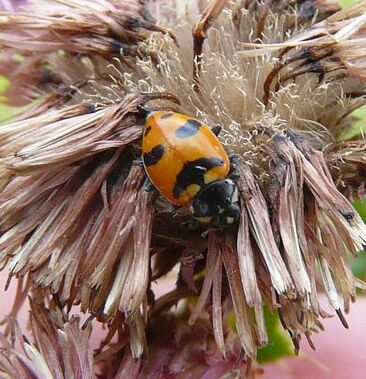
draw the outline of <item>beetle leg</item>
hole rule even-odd
[[[230,153],[229,156],[229,160],[231,165],[235,168],[238,166],[238,161],[236,155],[234,153]]]
[[[143,163],[142,156],[140,155],[136,157],[135,156],[133,163],[135,165],[137,165],[143,167]]]
[[[201,237],[204,239],[206,239],[208,236],[208,234],[210,230],[208,229],[206,230],[205,231],[201,233]]]
[[[146,175],[143,181],[142,186],[143,190],[147,192],[151,192],[155,190],[155,187],[147,175]]]
[[[148,117],[153,111],[153,110],[147,107],[141,105],[137,105],[137,109],[144,117]]]
[[[216,125],[211,129],[213,133],[217,136],[219,135],[222,129],[222,126],[220,125]]]
[[[230,155],[229,153],[230,169],[229,176],[232,180],[236,182],[239,178],[239,176],[236,172],[236,170],[238,166],[238,162],[237,158],[235,154],[231,153]]]
[[[188,225],[188,229],[192,231],[196,230],[201,224],[198,220],[193,218],[192,221],[191,219]]]
[[[173,217],[177,217],[176,216],[180,208],[180,206],[173,204],[170,209],[169,212]]]
[[[213,227],[218,228],[222,227],[221,222],[220,215],[217,215],[213,217],[210,223]]]
[[[240,179],[240,175],[235,172],[231,172],[230,174],[229,172],[228,178],[229,178],[235,183]]]
[[[214,22],[220,14],[228,1],[229,0],[211,0],[200,16],[200,18],[193,28],[193,49],[194,53],[193,62],[193,78],[195,82],[195,89],[198,90],[198,86],[199,76],[201,68],[202,54],[204,40],[206,39],[208,29],[212,26]]]

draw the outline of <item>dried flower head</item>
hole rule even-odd
[[[83,331],[79,326],[80,319],[75,316],[69,320],[65,320],[64,316],[58,308],[49,309],[32,301],[30,316],[31,329],[34,340],[33,344],[23,335],[16,320],[12,318],[6,320],[12,335],[11,342],[8,342],[4,335],[0,333],[0,338],[2,346],[2,352],[0,360],[0,372],[11,378],[68,378],[75,377],[94,378],[94,371],[93,352],[89,345],[89,341],[92,329],[89,324]]]
[[[322,327],[321,318],[328,317],[319,302],[318,293],[324,291],[331,307],[344,324],[359,281],[354,278],[347,261],[347,253],[355,254],[366,245],[366,227],[346,196],[361,194],[365,183],[366,161],[366,141],[362,135],[345,142],[341,136],[352,126],[352,111],[366,103],[366,1],[341,11],[334,0],[236,1],[220,0],[179,2],[109,1],[35,0],[16,13],[0,12],[0,44],[6,53],[0,63],[1,72],[12,70],[13,79],[8,92],[21,94],[31,101],[28,109],[0,128],[0,233],[0,261],[16,278],[25,278],[38,304],[48,303],[50,294],[67,314],[78,303],[82,311],[108,326],[108,334],[93,359],[112,377],[145,376],[158,371],[173,374],[185,361],[195,373],[210,369],[188,350],[193,347],[205,352],[205,363],[219,352],[230,361],[239,358],[238,340],[247,359],[255,358],[258,348],[268,343],[263,306],[276,310],[297,351],[302,334],[308,338]],[[143,119],[137,106],[146,104],[155,109],[170,109],[197,117],[209,125],[222,124],[221,142],[238,160],[241,211],[238,225],[224,230],[209,230],[207,238],[187,229],[187,215],[183,210],[172,216],[165,198],[143,189],[144,171],[140,162]],[[33,323],[35,346],[18,338],[26,353],[21,360],[3,337],[2,371],[50,369],[49,355]],[[45,335],[60,344],[59,334],[82,339],[79,362],[92,371],[84,334],[72,321],[51,324]],[[151,284],[179,267],[175,289],[158,298]],[[54,317],[42,307],[32,308],[33,319],[43,316],[48,325]],[[184,318],[171,307],[197,294],[197,302],[185,301]],[[237,341],[228,329],[225,320],[235,312]],[[159,333],[158,322],[172,322],[171,333]],[[203,334],[204,347],[194,334],[199,329]],[[9,361],[7,354],[16,354],[17,361]],[[68,360],[55,351],[60,363]]]

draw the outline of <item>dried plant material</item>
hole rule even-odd
[[[228,279],[231,294],[236,317],[236,326],[240,340],[246,354],[250,359],[256,356],[256,347],[257,343],[255,340],[255,334],[253,328],[253,324],[249,310],[244,297],[244,294],[241,282],[240,273],[237,257],[235,253],[232,235],[231,236],[227,234],[225,241],[220,241],[221,243],[222,254]]]
[[[341,160],[345,164],[352,164],[356,165],[360,167],[360,169],[365,168],[366,164],[366,142],[361,140],[359,141],[351,141],[343,142],[335,146],[331,152],[329,159],[330,162],[334,162],[337,160]]]
[[[241,175],[243,182],[242,186],[247,192],[245,200],[245,204],[251,223],[251,229],[257,244],[266,263],[268,271],[270,275],[273,286],[279,294],[288,292],[292,290],[292,282],[277,246],[273,235],[266,203],[264,198],[252,174],[248,168],[239,166],[238,170]]]
[[[240,358],[240,347],[232,331],[228,331],[226,344],[227,350],[227,356],[225,360],[221,355],[215,344],[208,319],[201,317],[192,328],[185,323],[180,323],[168,316],[161,316],[153,321],[147,331],[150,337],[151,347],[150,353],[146,360],[141,360],[142,368],[140,374],[141,378],[151,375],[179,376],[184,371],[184,376],[193,376],[202,377],[206,375],[210,377],[221,376],[221,377],[237,375],[238,376],[243,376],[247,367],[247,360]]]
[[[348,195],[356,195],[356,197],[362,198],[365,196],[366,176],[366,142],[363,140],[357,140],[355,141],[346,141],[335,145],[326,157],[328,165],[333,175],[333,170],[335,169],[337,173],[338,179],[336,183],[338,187],[342,188]]]
[[[365,138],[361,133],[349,141],[342,140],[353,125],[352,111],[365,104],[365,0],[342,11],[334,0],[280,1],[195,1],[175,3],[169,0],[152,5],[141,1],[33,1],[16,13],[0,13],[0,45],[4,49],[0,69],[11,81],[8,92],[30,103],[26,109],[0,127],[0,262],[13,279],[28,283],[20,287],[11,313],[14,317],[29,291],[33,295],[32,321],[39,329],[32,344],[25,341],[18,329],[8,323],[7,333],[16,328],[20,349],[11,346],[3,336],[1,340],[12,356],[0,355],[1,370],[16,377],[73,375],[75,367],[91,374],[94,364],[104,377],[148,377],[156,375],[174,376],[182,370],[197,377],[242,374],[260,347],[269,344],[263,308],[277,312],[297,351],[303,334],[311,345],[311,334],[323,329],[321,319],[329,316],[319,304],[319,293],[325,292],[330,306],[347,328],[346,316],[356,295],[356,286],[363,285],[353,277],[347,258],[349,252],[355,255],[366,245],[366,227],[346,196],[364,193],[366,184]],[[214,126],[221,125],[220,141],[236,163],[234,173],[238,176],[240,215],[237,225],[225,230],[188,230],[190,218],[187,208],[172,212],[171,205],[155,190],[148,192],[141,158],[141,139],[145,120],[139,106],[184,113]],[[91,360],[86,334],[73,325],[69,315],[74,304],[87,314],[86,331],[91,321],[105,324],[106,335]],[[80,343],[80,354],[64,356],[57,349],[61,345],[72,352]],[[155,289],[168,277],[169,287],[163,295]],[[234,313],[237,329],[235,334],[227,323]],[[50,304],[51,311],[44,311],[40,304]],[[58,363],[50,367],[51,358]]]
[[[3,164],[12,172],[28,173],[30,171],[42,171],[44,166],[58,168],[63,167],[76,161],[85,159],[102,151],[123,147],[135,141],[141,134],[141,127],[136,122],[136,117],[128,113],[136,111],[136,106],[144,100],[142,96],[127,96],[118,104],[94,111],[90,105],[72,106],[50,115],[44,114],[35,117],[26,127],[24,119],[1,129],[0,139],[14,156],[9,159],[4,159]],[[50,121],[53,117],[54,122],[45,124],[44,120]],[[11,131],[11,136],[9,139],[9,131]],[[68,142],[66,147],[64,141]]]
[[[262,304],[262,300],[256,276],[254,254],[251,244],[249,232],[249,220],[248,213],[245,207],[243,207],[240,216],[239,227],[237,240],[238,262],[239,260],[240,274],[244,292],[249,306],[258,306]],[[244,199],[241,200],[244,204]]]
[[[366,65],[365,58],[366,41],[365,37],[366,25],[366,5],[365,1],[361,1],[346,10],[342,10],[334,14],[329,18],[314,25],[308,30],[282,43],[260,44],[244,43],[243,46],[258,49],[249,49],[242,52],[245,56],[257,56],[281,49],[280,58],[272,72],[267,79],[263,101],[267,105],[269,97],[270,86],[274,78],[278,78],[275,88],[276,92],[289,81],[300,75],[312,72],[319,75],[319,81],[323,80],[327,74],[334,73],[342,76],[346,75],[345,70],[351,75],[358,77],[364,81],[366,77]]]
[[[134,244],[134,256],[130,272],[125,283],[123,296],[120,303],[120,308],[127,313],[134,313],[140,306],[146,294],[149,280],[149,266],[150,240],[151,236],[153,215],[151,194],[146,193],[146,191],[141,191],[137,199],[137,208],[134,215],[135,219],[133,232]]]
[[[92,350],[89,345],[89,341],[91,333],[91,329],[90,325],[82,331],[79,326],[79,318],[75,316],[67,322],[63,322],[57,310],[52,311],[39,304],[31,303],[31,327],[35,343],[31,343],[22,334],[18,324],[15,320],[9,318],[8,322],[14,338],[10,344],[3,335],[0,335],[1,346],[2,344],[0,363],[0,372],[7,377],[29,378],[40,377],[45,378],[86,377],[91,378],[95,376]]]
[[[145,327],[144,322],[140,313],[141,312],[137,312],[131,317],[130,330],[130,344],[131,352],[134,358],[140,358],[146,348],[147,343],[145,336]]]
[[[196,320],[201,313],[205,305],[211,289],[214,277],[215,272],[219,264],[220,254],[216,232],[210,232],[209,235],[207,259],[206,268],[205,278],[203,283],[201,292],[197,302],[190,316],[189,322],[192,326]]]
[[[159,31],[166,32],[163,28],[157,26],[140,1],[136,0],[129,0],[122,3],[115,1],[106,2],[102,0],[94,1],[84,0],[80,2],[72,0],[64,0],[60,1],[37,1],[32,3],[15,14],[4,12],[0,12],[0,46],[4,48],[14,48],[23,54],[52,52],[58,50],[62,50],[74,53],[93,54],[112,57],[118,55],[122,52],[131,56],[140,55],[137,44],[145,38],[143,30]]]
[[[213,279],[212,296],[212,310],[213,330],[214,336],[216,343],[224,358],[226,358],[226,352],[223,327],[223,323],[222,316],[223,318],[222,307],[222,264],[221,251],[220,251],[217,264],[215,268]]]
[[[30,56],[26,58],[22,59],[12,54],[7,54],[0,57],[0,75],[6,77],[10,82],[5,90],[4,95],[6,95],[6,101],[15,106],[19,107],[27,104],[33,99],[39,96],[40,93],[47,92],[60,85],[61,79],[57,74],[50,71],[46,66],[40,57],[34,57]]]
[[[309,276],[308,276],[301,248],[305,249],[304,254],[308,253],[305,239],[303,246],[301,246],[299,234],[304,235],[304,230],[297,231],[304,223],[303,216],[302,190],[303,192],[303,172],[300,164],[295,165],[294,160],[289,156],[287,161],[279,157],[275,163],[275,167],[272,173],[272,185],[271,190],[275,192],[275,196],[271,200],[274,210],[274,218],[278,222],[279,236],[282,242],[285,255],[288,266],[297,291],[300,296],[307,296],[311,291],[311,286]]]
[[[215,20],[220,14],[223,10],[228,0],[211,0],[207,6],[203,11],[200,17],[200,19],[194,27],[193,30],[193,48],[194,54],[193,77],[197,83],[199,79],[199,75],[201,68],[201,57],[203,49],[203,44],[208,30],[213,24]]]
[[[132,355],[131,353],[126,353],[121,363],[117,372],[114,377],[118,379],[129,378],[134,378],[138,377],[138,373],[139,373],[141,363],[140,360],[136,360]]]

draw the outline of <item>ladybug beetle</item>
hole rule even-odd
[[[177,207],[188,206],[193,218],[189,228],[194,229],[202,223],[211,227],[219,228],[232,225],[238,217],[239,211],[238,189],[236,184],[237,176],[231,174],[230,161],[217,136],[221,127],[217,127],[212,130],[205,124],[187,115],[169,111],[151,111],[143,107],[138,108],[146,117],[142,141],[142,159],[148,178],[161,194]]]

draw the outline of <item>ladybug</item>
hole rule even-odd
[[[177,207],[188,206],[193,218],[189,228],[194,229],[202,224],[218,228],[232,225],[238,217],[239,211],[238,189],[236,184],[237,176],[232,175],[230,161],[226,152],[217,137],[221,128],[217,127],[211,130],[207,125],[187,115],[169,111],[152,111],[143,107],[139,107],[146,117],[142,141],[142,159],[148,178],[164,197]]]

